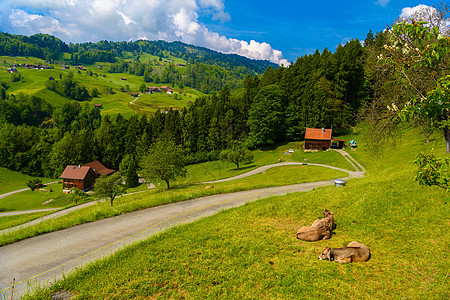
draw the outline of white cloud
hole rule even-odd
[[[413,18],[417,20],[422,19],[427,22],[429,26],[434,27],[438,27],[442,35],[448,36],[450,33],[450,18],[443,19],[439,13],[434,7],[421,4],[417,6],[413,7],[407,7],[403,8],[399,19],[413,19]]]
[[[56,36],[68,42],[79,42],[105,40],[117,41],[122,40],[153,39],[163,39],[169,41],[177,40],[226,53],[234,53],[254,59],[265,59],[276,63],[288,65],[281,52],[272,48],[268,43],[252,41],[248,42],[230,38],[208,30],[206,26],[199,22],[199,16],[210,16],[212,20],[217,20],[225,22],[230,20],[230,16],[225,10],[224,0],[38,0],[2,0],[0,14],[0,30],[20,34],[48,33]]]
[[[414,16],[416,14],[422,11],[427,11],[429,10],[431,12],[436,10],[433,7],[421,4],[420,5],[413,7],[406,7],[402,9],[402,12],[400,16],[402,18],[410,18]]]
[[[391,1],[389,0],[379,0],[375,3],[378,5],[383,6],[381,7],[386,7],[386,5]]]

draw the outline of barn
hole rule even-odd
[[[326,150],[330,148],[331,147],[331,143],[332,129],[328,129],[320,128],[322,129],[312,128],[306,128],[305,137],[305,150]]]

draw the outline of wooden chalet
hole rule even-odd
[[[331,146],[331,141],[332,129],[327,129],[321,128],[323,129],[311,128],[306,128],[305,137],[305,150],[326,150],[330,148]]]
[[[63,181],[63,192],[68,193],[74,187],[79,189],[85,191],[89,190],[93,185],[95,181],[98,176],[92,168],[88,166],[78,166],[68,165],[63,172],[60,177]]]
[[[98,161],[94,161],[84,165],[78,166],[68,165],[63,172],[60,177],[63,181],[63,192],[66,193],[70,192],[71,188],[75,187],[86,192],[88,190],[94,185],[96,179],[102,175],[108,175],[113,174],[116,170],[108,169],[102,164]]]

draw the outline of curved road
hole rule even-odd
[[[142,210],[115,217],[81,225],[31,238],[5,246],[0,248],[0,298],[4,297],[10,298],[13,279],[15,277],[14,299],[18,299],[28,288],[38,284],[48,284],[77,268],[90,262],[109,255],[125,246],[161,232],[169,228],[191,222],[206,216],[212,215],[222,210],[239,206],[251,201],[276,195],[284,195],[292,192],[307,191],[323,186],[334,185],[334,179],[316,182],[300,184],[209,196]],[[332,168],[348,172],[349,176],[344,179],[363,177],[362,172],[353,172],[332,167]],[[273,165],[278,166],[291,164],[285,163]],[[258,169],[251,171],[258,173]]]

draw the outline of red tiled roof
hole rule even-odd
[[[68,165],[63,172],[60,177],[61,178],[74,179],[84,179],[89,171],[90,167],[88,166],[78,166]]]
[[[104,174],[102,175],[107,175],[111,174],[115,172],[115,170],[109,169],[107,168],[97,160],[83,165],[84,166],[90,167],[97,173]]]
[[[310,128],[306,128],[305,137],[305,139],[320,140],[331,140],[332,130],[333,129],[324,129]]]

